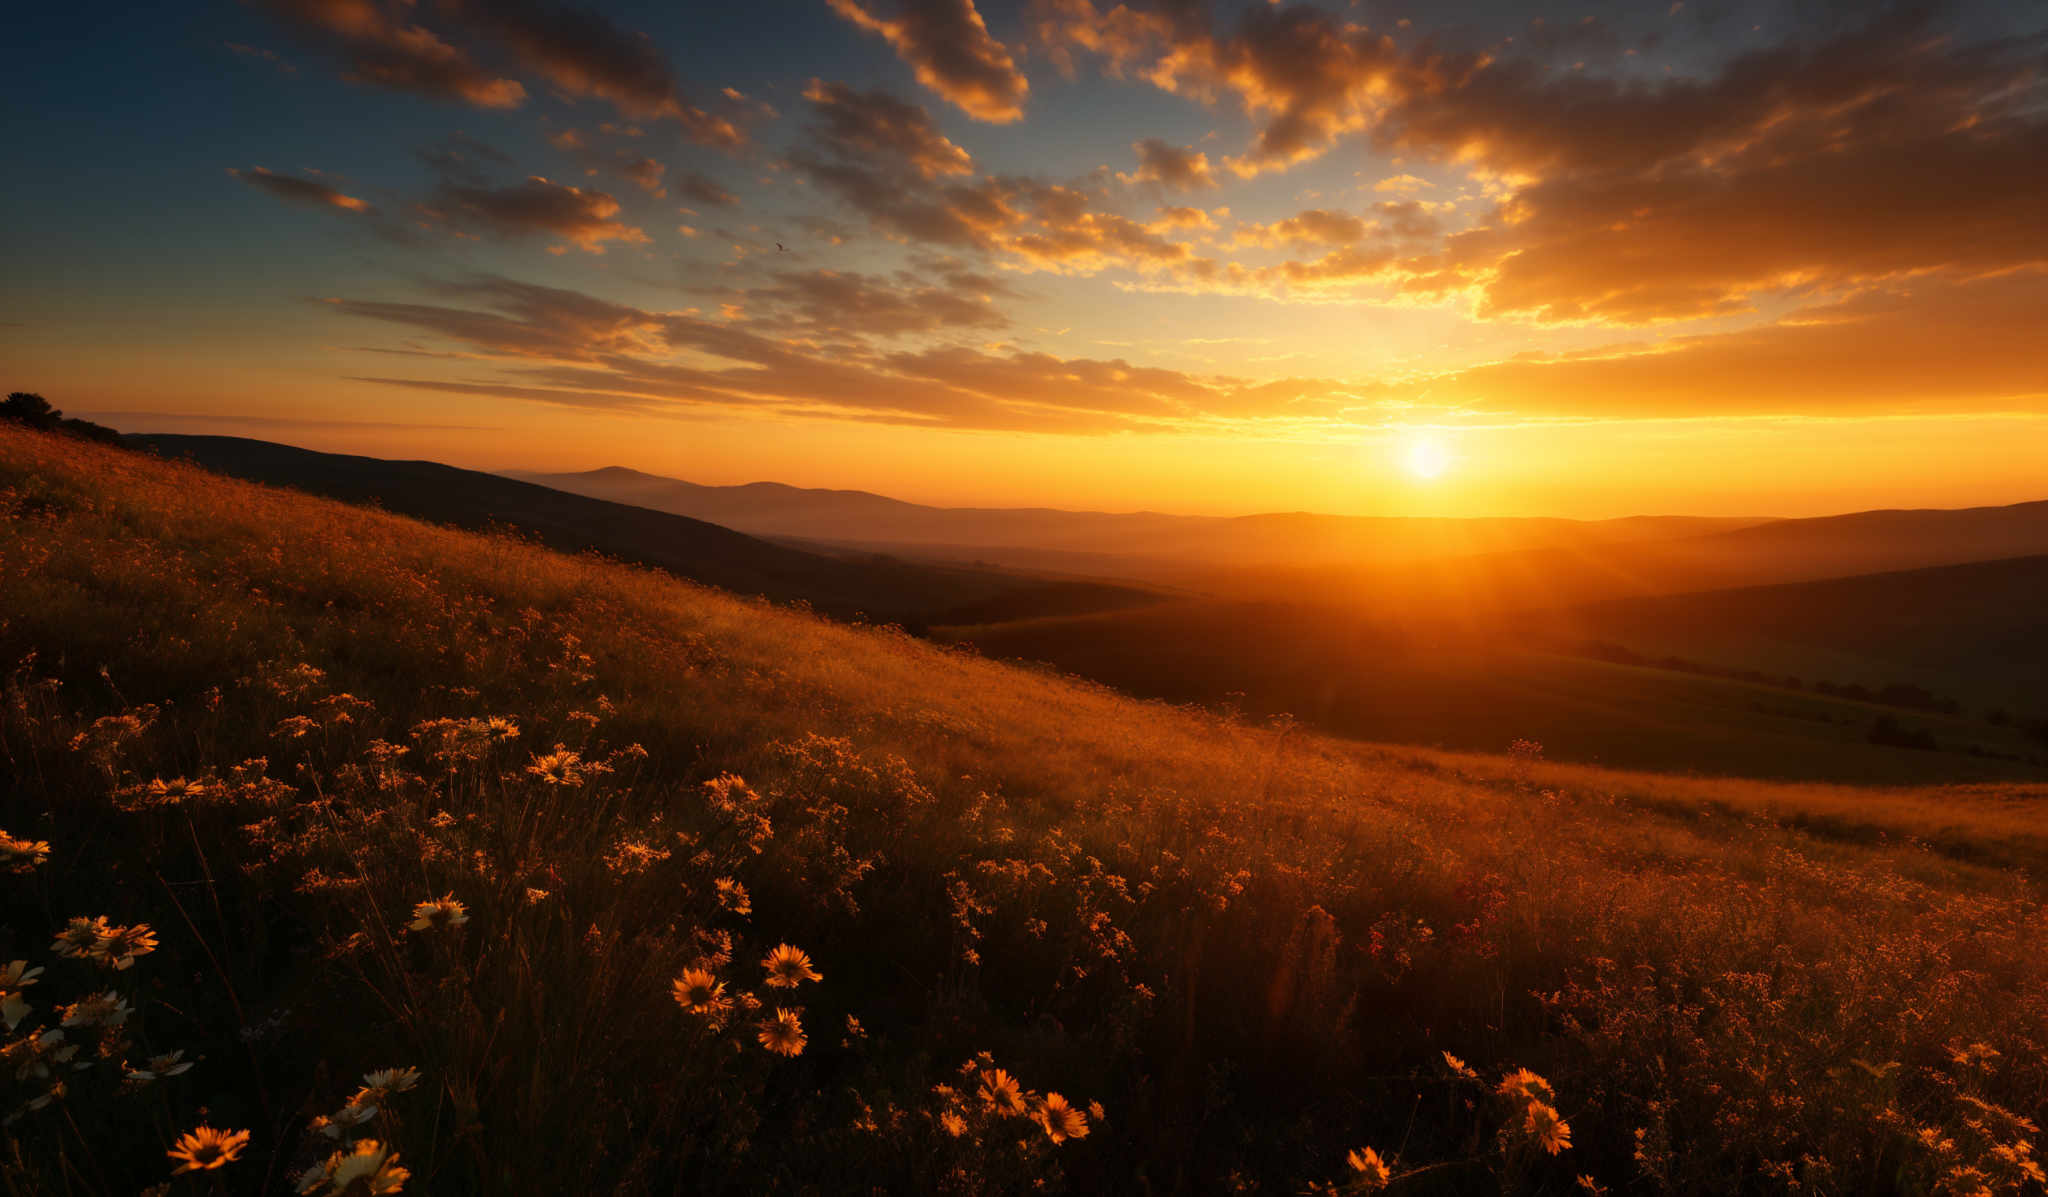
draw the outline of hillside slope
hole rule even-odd
[[[662,568],[682,577],[734,591],[786,601],[801,599],[830,614],[917,626],[961,608],[1033,611],[1116,605],[1138,597],[1109,585],[1077,596],[1074,586],[995,572],[919,564],[879,557],[848,559],[772,544],[712,523],[434,463],[330,454],[244,438],[160,434],[128,438],[130,442],[242,478],[285,486],[468,529],[515,528],[562,552],[594,551],[620,560]],[[1039,592],[1048,592],[1050,607],[1038,603]]]
[[[224,1188],[267,1193],[310,1166],[316,1186],[338,1138],[399,1152],[413,1192],[1286,1192],[1354,1177],[1345,1156],[1371,1147],[1415,1191],[1563,1193],[1580,1176],[1692,1195],[1777,1188],[1770,1177],[1835,1175],[1860,1192],[1924,1193],[1957,1166],[2012,1172],[2033,1150],[2012,1118],[2048,1106],[2048,963],[2037,950],[2048,823],[2041,786],[1870,790],[1679,779],[1364,746],[1169,708],[638,571],[246,483],[136,454],[0,428],[0,656],[11,664],[0,709],[0,957],[45,970],[10,1012],[0,1175],[14,1192],[132,1193],[167,1179],[169,1137],[198,1123],[250,1132]],[[77,917],[94,941],[75,958],[51,947]],[[77,1070],[42,1070],[57,1045],[80,1047]]]
[[[1559,617],[1558,631],[1602,638],[1650,657],[1677,656],[1704,663],[1881,687],[1893,683],[1916,684],[1940,694],[1964,696],[1972,707],[2003,706],[2017,713],[2048,718],[2048,555],[2016,558],[1787,584],[1592,604]]]

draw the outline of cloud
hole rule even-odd
[[[620,29],[594,10],[550,5],[530,0],[443,0],[445,6],[469,27],[494,39],[526,66],[564,94],[605,99],[627,116],[674,119],[695,142],[729,149],[743,143],[746,137],[733,122],[691,103],[682,94],[664,53],[645,35]]]
[[[1758,295],[1795,288],[1844,291],[1929,270],[1995,271],[2048,261],[2048,230],[2036,198],[2048,188],[2048,86],[2037,37],[1967,42],[1938,30],[1921,10],[1883,13],[1856,29],[1739,55],[1700,78],[1649,79],[1638,73],[1591,74],[1553,62],[1555,37],[1513,57],[1420,44],[1408,48],[1307,7],[1257,6],[1227,32],[1215,32],[1198,9],[1098,9],[1091,0],[1042,0],[1038,35],[1061,53],[1088,52],[1165,90],[1197,98],[1234,97],[1261,120],[1254,142],[1227,165],[1245,176],[1312,158],[1352,134],[1383,152],[1442,162],[1473,172],[1498,203],[1440,245],[1373,272],[1296,265],[1294,275],[1372,279],[1414,298],[1467,301],[1476,315],[1553,323],[1647,324],[1751,311]],[[1413,241],[1437,237],[1437,212],[1427,207],[1384,212],[1379,222]],[[1606,35],[1591,25],[1560,36],[1573,45]]]
[[[650,157],[629,157],[621,160],[619,168],[621,174],[650,194],[660,197],[667,195],[662,181],[666,170],[662,163]]]
[[[938,279],[924,279],[906,270],[889,279],[850,271],[816,270],[775,273],[772,285],[746,289],[732,294],[732,303],[743,310],[751,327],[783,328],[809,335],[895,336],[946,330],[989,330],[1007,327],[1009,320],[994,303],[998,296],[1012,293],[1005,283],[964,269],[946,272]]]
[[[482,302],[486,310],[461,309],[442,306],[329,298],[321,302],[344,314],[410,327],[458,341],[490,354],[567,361],[592,361],[607,353],[649,351],[659,346],[662,321],[655,315],[576,292],[496,277],[486,277],[465,282],[438,284],[432,288],[437,294]]]
[[[854,159],[874,154],[905,163],[925,178],[972,173],[973,161],[966,151],[945,137],[922,108],[878,90],[862,92],[843,84],[813,79],[803,95],[812,103],[816,123],[812,133],[839,157]]]
[[[1171,190],[1188,191],[1215,187],[1216,183],[1207,155],[1190,147],[1176,147],[1156,137],[1135,142],[1132,147],[1139,159],[1139,170],[1130,174],[1118,173],[1118,179],[1128,184],[1157,183]]]
[[[486,108],[511,108],[523,103],[527,93],[519,81],[496,76],[476,63],[473,58],[426,28],[394,18],[372,0],[260,0],[263,6],[298,29],[302,34],[333,49],[345,59],[350,79],[444,100],[455,100]]]
[[[345,194],[325,182],[277,173],[259,166],[245,171],[230,168],[229,174],[276,197],[293,203],[332,208],[354,213],[365,213],[371,211],[371,205],[356,197]]]
[[[2048,272],[2029,270],[1974,280],[1947,275],[1921,277],[1878,288],[1848,299],[1805,307],[1774,323],[1729,333],[1671,338],[1653,346],[1633,345],[1563,357],[1522,357],[1439,377],[1428,390],[1439,399],[1517,413],[1604,418],[1734,415],[1861,415],[1908,412],[2048,411],[2048,357],[2040,350],[2040,313],[2048,308]]]
[[[371,380],[386,384],[570,405],[668,410],[702,405],[936,427],[1088,433],[1136,429],[1172,430],[1207,423],[1270,419],[1294,421],[1328,419],[1359,400],[1357,390],[1317,380],[1250,381],[1141,366],[1118,360],[1062,358],[1042,353],[948,346],[877,353],[855,340],[813,350],[739,323],[628,308],[576,293],[496,278],[440,285],[438,292],[467,306],[330,299],[338,313],[412,328],[501,358],[497,377]],[[833,280],[795,274],[775,280],[798,310],[812,299],[904,289],[869,278]]]
[[[859,0],[828,0],[835,12],[863,29],[882,35],[913,70],[920,84],[976,119],[993,123],[1020,121],[1030,86],[1007,50],[990,34],[973,0],[898,0],[896,17],[882,17]]]
[[[417,158],[443,176],[461,179],[468,182],[483,182],[487,167],[511,166],[512,159],[494,146],[458,130],[437,142],[418,149]]]
[[[693,202],[711,206],[727,207],[736,205],[739,201],[736,195],[709,178],[694,172],[677,177],[672,187],[677,195]]]
[[[1314,7],[1261,5],[1246,9],[1234,31],[1221,35],[1210,29],[1204,12],[1189,6],[1148,10],[1121,5],[1104,12],[1090,0],[1040,0],[1036,34],[1060,62],[1071,64],[1073,51],[1083,50],[1104,58],[1114,74],[1133,73],[1166,91],[1207,101],[1228,93],[1263,122],[1250,148],[1226,164],[1244,178],[1318,157],[1341,135],[1366,128],[1401,60],[1390,37],[1343,23]]]
[[[1374,227],[1361,217],[1347,213],[1312,208],[1280,221],[1265,225],[1253,224],[1241,226],[1234,237],[1240,243],[1272,246],[1282,244],[1318,246],[1345,245],[1364,240]]]
[[[614,219],[621,209],[617,200],[605,192],[554,183],[537,175],[515,185],[496,187],[444,183],[421,209],[430,220],[459,231],[473,231],[509,239],[536,236],[554,236],[592,253],[603,253],[607,242],[643,243],[649,240],[643,231]]]

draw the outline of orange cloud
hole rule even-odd
[[[263,5],[310,37],[336,49],[348,62],[348,76],[359,81],[440,99],[457,100],[485,108],[514,108],[525,100],[525,88],[516,80],[494,76],[462,51],[422,26],[398,22],[371,0],[262,0]]]
[[[259,166],[246,171],[230,169],[228,173],[279,198],[292,202],[333,208],[356,213],[368,212],[371,206],[361,199],[347,195],[325,182],[276,173]]]
[[[892,19],[881,17],[857,0],[828,0],[834,11],[858,26],[885,38],[914,70],[919,83],[976,119],[993,123],[1009,123],[1021,119],[1029,85],[1008,52],[989,32],[973,0],[898,0],[899,15]]]
[[[878,90],[860,92],[846,85],[813,79],[804,94],[819,121],[812,132],[837,154],[853,159],[865,155],[885,155],[909,165],[924,178],[971,173],[974,165],[968,152],[945,137],[922,108]]]
[[[1156,137],[1134,142],[1132,147],[1139,159],[1139,169],[1131,173],[1118,173],[1118,179],[1128,184],[1157,183],[1171,190],[1184,191],[1212,188],[1217,185],[1207,155],[1190,147],[1176,147]]]
[[[1563,357],[1524,357],[1438,377],[1427,388],[1432,398],[1522,414],[1615,418],[1729,415],[1861,415],[1910,412],[2048,411],[2048,355],[2041,352],[2040,313],[2048,310],[2048,271],[2029,270],[1974,280],[1943,276],[1914,279],[1835,302],[1808,306],[1773,324],[1730,333],[1673,338],[1649,348],[1640,345]]]
[[[591,253],[603,253],[607,242],[643,243],[649,240],[643,231],[614,219],[620,210],[618,201],[604,192],[555,183],[536,175],[519,184],[497,187],[443,184],[421,211],[431,221],[460,230],[473,230],[508,239],[537,236],[554,236]]]
[[[702,406],[788,411],[846,419],[943,427],[1095,433],[1132,429],[1172,430],[1215,420],[1329,420],[1360,401],[1359,390],[1317,380],[1258,382],[1141,366],[1119,360],[1073,359],[1038,353],[947,347],[879,353],[852,339],[814,350],[742,323],[627,308],[571,292],[494,278],[436,288],[475,307],[329,300],[343,314],[409,327],[504,360],[498,378],[373,378],[378,383],[586,407],[653,409]],[[872,292],[874,279],[838,280],[806,295],[808,284],[791,287],[798,308],[838,287],[845,293]],[[717,365],[675,365],[673,355],[685,351]]]
[[[443,0],[443,5],[468,27],[483,33],[508,49],[520,62],[563,93],[604,99],[628,116],[672,119],[698,143],[727,148],[742,145],[746,137],[730,119],[712,113],[685,99],[663,53],[648,37],[618,28],[592,9],[553,6],[532,0]]]

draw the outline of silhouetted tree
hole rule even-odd
[[[43,429],[55,428],[62,419],[61,413],[39,394],[26,392],[12,392],[0,406],[0,418]]]

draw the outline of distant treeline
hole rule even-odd
[[[113,428],[80,418],[66,417],[40,394],[29,392],[11,392],[0,406],[0,418],[42,430],[62,432],[117,446],[122,443],[121,434]]]

